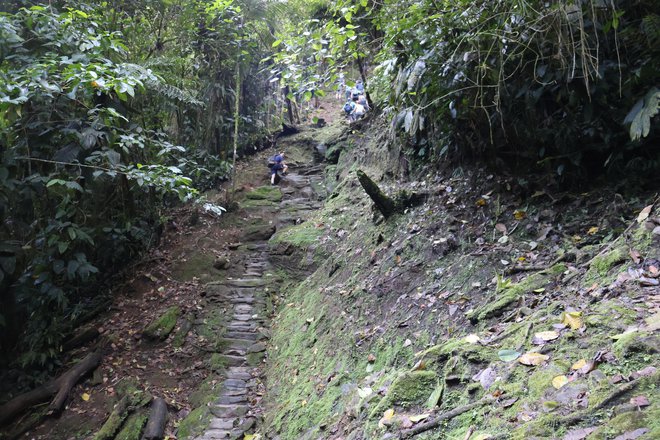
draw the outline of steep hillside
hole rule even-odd
[[[329,194],[320,210],[310,211],[300,224],[279,229],[270,241],[270,252],[283,280],[271,293],[276,309],[268,352],[264,424],[261,430],[266,439],[339,439],[418,438],[422,439],[549,438],[583,439],[630,438],[652,439],[660,436],[657,371],[660,319],[660,219],[654,194],[620,195],[609,187],[586,193],[560,192],[522,178],[496,176],[485,170],[472,168],[410,171],[397,146],[384,141],[387,126],[381,120],[345,128],[335,124],[318,133],[314,147],[326,153],[325,184]],[[360,169],[397,202],[401,212],[384,219],[358,181]]]

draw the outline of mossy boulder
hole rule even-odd
[[[267,200],[273,202],[278,202],[282,200],[282,194],[280,188],[276,186],[264,186],[253,189],[254,190],[246,194],[246,199],[251,200]]]
[[[385,396],[379,403],[371,414],[372,417],[377,416],[394,405],[399,406],[404,408],[425,403],[436,388],[438,377],[436,373],[432,371],[413,371],[411,372],[406,372],[398,376],[390,386]]]
[[[290,244],[299,248],[306,248],[318,242],[324,232],[324,229],[316,227],[312,222],[306,222],[300,225],[287,228],[278,233],[271,239],[271,243],[276,244]]]
[[[181,312],[179,306],[174,306],[167,309],[164,313],[149,324],[143,331],[143,336],[148,339],[153,340],[165,340],[175,327]]]
[[[275,225],[263,224],[258,224],[244,228],[242,236],[242,241],[263,241],[267,240],[275,233],[276,229]]]
[[[558,264],[546,270],[529,276],[519,282],[500,289],[496,293],[496,298],[467,314],[467,317],[473,322],[481,321],[493,317],[501,315],[507,308],[518,301],[524,295],[533,291],[544,287],[555,277],[561,274],[568,268],[562,264]]]

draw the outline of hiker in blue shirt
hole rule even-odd
[[[288,170],[288,167],[284,161],[284,152],[280,152],[280,153],[273,157],[274,164],[270,167],[271,171],[271,185],[275,185],[278,171],[282,170],[282,174],[287,174]]]
[[[361,79],[356,81],[355,89],[358,93],[359,94],[364,94],[364,85]]]

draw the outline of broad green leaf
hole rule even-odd
[[[513,361],[517,359],[521,356],[521,353],[517,352],[518,351],[508,349],[498,350],[498,356],[502,361],[509,362]]]

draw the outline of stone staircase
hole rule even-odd
[[[232,311],[232,318],[227,324],[222,342],[221,358],[227,370],[217,400],[208,407],[213,417],[206,431],[194,440],[243,439],[246,434],[255,430],[259,412],[258,404],[261,372],[260,367],[267,347],[265,342],[269,333],[267,327],[266,293],[264,289],[269,283],[266,274],[271,267],[268,256],[268,244],[263,241],[250,243],[248,247],[250,253],[241,278],[227,279],[221,283],[207,285],[207,298],[208,302],[228,304]],[[289,174],[280,185],[283,196],[275,223],[278,229],[304,220],[308,214],[322,206],[321,201],[325,196],[321,188],[323,166],[315,165]]]
[[[221,296],[232,309],[232,318],[228,323],[222,340],[223,346],[221,358],[226,367],[225,378],[220,387],[218,399],[209,406],[212,417],[210,424],[203,435],[196,437],[197,440],[242,439],[245,433],[252,430],[256,423],[256,419],[253,402],[260,383],[258,366],[263,358],[266,347],[266,304],[263,289],[267,283],[263,275],[269,267],[266,243],[258,243],[251,246],[252,254],[246,263],[243,278],[228,279],[223,283],[215,286],[207,286],[207,296]]]

